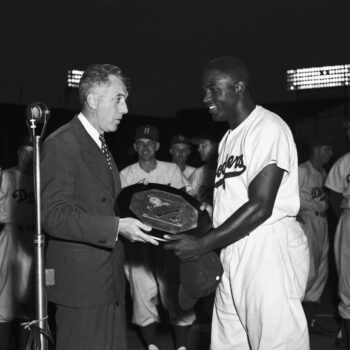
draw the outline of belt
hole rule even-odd
[[[315,215],[317,216],[324,217],[326,216],[326,212],[325,211],[321,212],[315,211]]]

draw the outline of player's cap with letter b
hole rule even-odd
[[[206,296],[214,292],[221,280],[223,272],[223,268],[218,255],[214,252],[210,252],[193,261],[185,262],[180,263],[180,285],[178,295],[179,304],[182,309],[186,310],[191,308],[196,303],[199,298]]]
[[[154,127],[150,125],[145,125],[137,128],[134,139],[135,141],[142,138],[147,139],[158,142],[159,140],[159,135],[158,130]]]

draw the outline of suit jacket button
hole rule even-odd
[[[106,197],[103,197],[101,201],[103,202],[101,203],[106,203],[107,199]]]

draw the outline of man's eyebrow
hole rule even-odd
[[[123,97],[127,98],[128,97],[128,93],[126,92],[124,93],[118,93],[114,96],[117,97]]]

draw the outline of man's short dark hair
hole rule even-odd
[[[228,75],[233,80],[237,80],[244,81],[249,86],[249,79],[250,79],[247,65],[242,61],[234,57],[226,56],[224,57],[220,57],[212,60],[208,62],[204,65],[204,72],[211,71],[218,71]]]
[[[117,77],[126,85],[126,79],[121,70],[118,66],[113,65],[109,64],[95,64],[87,67],[82,76],[79,85],[79,99],[82,104],[85,101],[89,93],[91,88],[97,85],[110,84],[109,76],[113,75]]]

